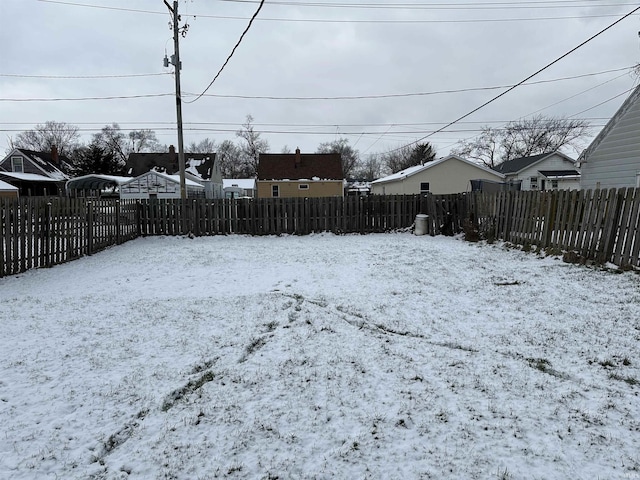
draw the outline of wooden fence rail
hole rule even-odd
[[[450,195],[414,196],[410,195],[331,198],[196,200],[96,200],[57,198],[0,199],[0,277],[15,274],[33,268],[48,267],[81,257],[144,235],[180,235],[191,233],[195,236],[229,234],[269,235],[292,234],[303,235],[318,232],[351,233],[376,233],[412,227],[417,213],[428,215],[427,230],[430,235],[459,232],[471,217],[485,236],[516,243],[574,251],[586,259],[640,267],[640,188],[618,190],[474,193]]]

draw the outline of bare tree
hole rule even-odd
[[[218,145],[216,155],[216,162],[219,162],[223,178],[243,178],[244,174],[243,165],[241,159],[241,153],[239,148],[230,140],[224,140]]]
[[[236,136],[242,139],[240,146],[241,156],[246,177],[255,177],[257,173],[259,158],[259,153],[265,153],[269,151],[269,145],[267,141],[260,138],[260,133],[255,132],[252,122],[254,118],[250,115],[246,115],[246,120],[241,129],[236,132]]]
[[[501,163],[516,158],[536,155],[556,151],[563,148],[571,148],[578,153],[584,146],[584,142],[590,131],[588,122],[577,119],[570,119],[563,117],[547,117],[539,115],[528,119],[510,122],[502,129],[495,129],[487,126],[483,127],[481,134],[473,140],[462,141],[451,152],[492,168]]]
[[[124,164],[130,153],[149,152],[163,152],[168,149],[157,141],[156,133],[152,130],[147,129],[139,130],[132,130],[127,134],[123,133],[117,122],[102,128],[100,132],[93,135],[92,142],[101,148],[106,152],[113,154],[116,158]]]
[[[56,146],[60,155],[71,155],[74,149],[78,147],[80,136],[78,132],[78,127],[62,122],[48,121],[44,125],[38,124],[34,129],[25,131],[17,134],[15,139],[9,139],[10,145],[15,148],[21,148],[41,152],[50,152],[52,146]]]
[[[127,158],[128,153],[126,151],[126,137],[116,122],[111,125],[107,125],[101,129],[99,133],[94,134],[91,143],[96,145],[106,152],[111,154],[124,164]]]
[[[196,142],[192,142],[186,147],[186,151],[190,153],[211,153],[215,152],[216,144],[214,140],[208,138],[204,138],[204,139],[197,143]]]
[[[354,172],[359,162],[359,151],[354,149],[353,147],[349,145],[349,140],[345,138],[340,138],[334,141],[321,143],[319,146],[316,153],[338,153],[341,155],[343,172],[344,178],[350,178]]]
[[[155,131],[147,129],[135,130],[129,132],[128,137],[128,148],[127,146],[128,153],[153,152],[160,152],[166,150],[166,148],[160,144],[157,139]]]
[[[360,161],[353,174],[354,178],[365,181],[372,181],[381,177],[382,175],[383,162],[380,154],[371,154],[366,157],[366,159]]]

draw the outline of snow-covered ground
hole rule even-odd
[[[277,237],[142,238],[71,263],[0,280],[0,479],[174,479],[249,478],[263,479],[572,478],[640,478],[640,275],[578,266],[497,245],[471,244],[458,239],[397,233],[372,235]]]

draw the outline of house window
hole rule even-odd
[[[18,156],[11,158],[12,168],[12,172],[22,173],[24,172],[23,163],[23,158]]]
[[[553,189],[558,189],[558,180],[551,180],[551,184]]]
[[[530,177],[530,186],[531,190],[537,190],[538,188],[538,178],[536,177]]]
[[[430,185],[429,182],[421,182],[420,185],[420,192],[421,194],[425,193],[429,193],[430,189]]]
[[[640,188],[640,171],[637,171],[636,174],[636,187],[639,188]]]
[[[277,185],[273,185],[272,188],[272,197],[277,198],[275,197],[279,197],[279,186]]]
[[[309,185],[307,184],[299,184],[298,186],[299,190],[307,190],[309,189]]]

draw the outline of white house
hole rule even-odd
[[[503,182],[505,178],[503,174],[472,162],[456,155],[451,155],[420,165],[411,167],[383,178],[371,182],[371,193],[379,195],[412,194],[430,193],[437,194],[446,194],[466,192],[471,190],[471,181],[481,179],[492,181]]]
[[[171,175],[153,170],[134,178],[119,185],[120,195],[120,199],[148,199],[152,198],[161,199],[177,199],[181,198],[180,183],[180,175]],[[185,180],[188,198],[205,198],[205,185],[187,177]]]
[[[507,183],[521,183],[521,190],[572,190],[580,188],[580,172],[577,168],[575,160],[560,152],[556,151],[537,155],[517,158],[504,162],[496,166],[495,170],[505,175]]]
[[[223,179],[224,198],[256,197],[256,179],[252,178],[246,178],[244,179]]]
[[[640,187],[640,86],[638,86],[623,103],[618,110],[579,158],[582,172],[581,185],[582,189],[615,188],[631,187],[635,188]]]

